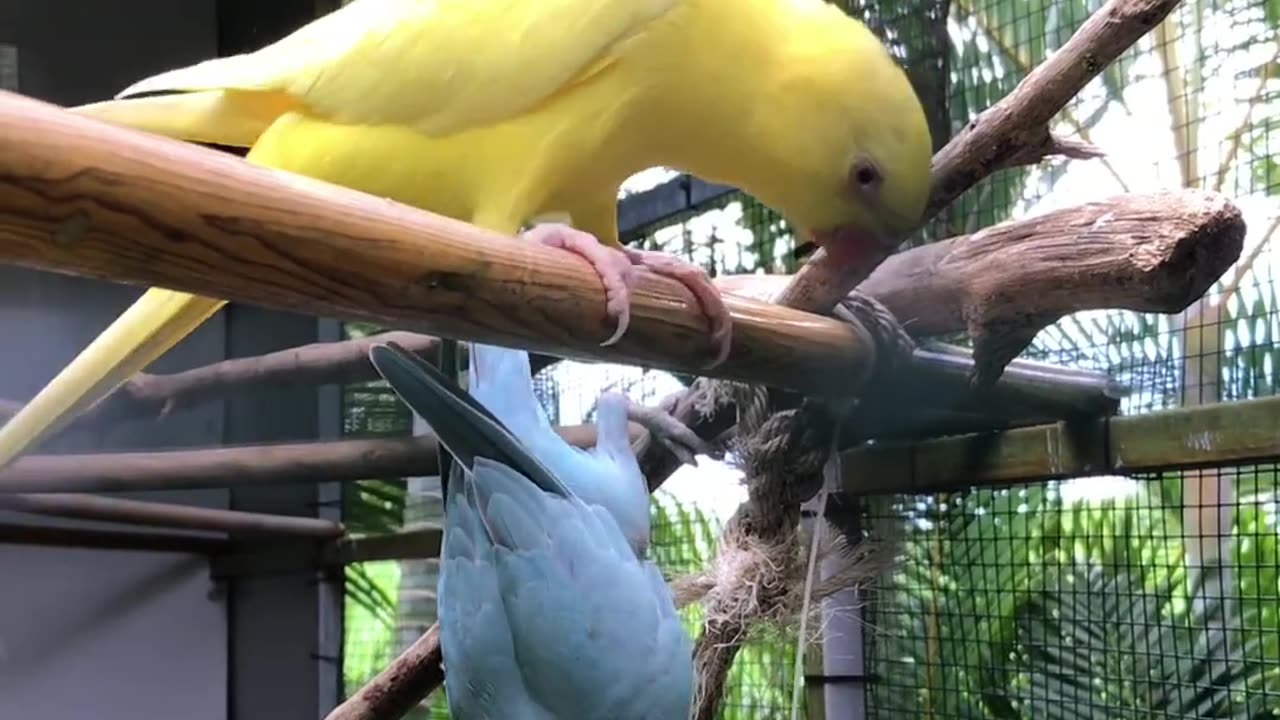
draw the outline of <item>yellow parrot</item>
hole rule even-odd
[[[243,55],[214,59],[142,80],[108,101],[72,109],[80,114],[174,138],[249,148],[247,161],[324,180],[511,234],[542,218],[567,216],[571,224],[535,224],[523,237],[582,255],[602,278],[616,342],[628,327],[630,292],[637,267],[678,279],[689,287],[709,318],[716,365],[728,354],[731,323],[718,291],[701,269],[666,254],[624,248],[617,240],[616,195],[623,180],[648,167],[667,166],[740,188],[784,214],[805,238],[853,262],[873,244],[899,238],[917,224],[928,196],[931,141],[923,109],[904,72],[868,28],[822,0],[354,0],[271,45]],[[142,370],[218,310],[224,301],[152,287],[0,430],[0,467]]]

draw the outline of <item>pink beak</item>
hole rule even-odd
[[[841,265],[851,264],[861,262],[873,255],[886,255],[892,252],[898,243],[860,226],[846,225],[833,228],[811,231],[813,242],[826,250],[831,259]]]

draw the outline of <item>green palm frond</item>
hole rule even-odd
[[[1016,612],[1017,632],[1011,658],[1018,677],[1013,694],[1025,717],[1052,720],[1109,720],[1116,717],[1262,720],[1280,705],[1267,703],[1264,695],[1244,692],[1261,677],[1262,665],[1249,659],[1248,641],[1239,641],[1242,616],[1219,598],[1205,596],[1201,582],[1189,592],[1192,602],[1177,603],[1182,593],[1172,573],[1159,578],[1153,587],[1126,569],[1116,571],[1101,565],[1079,565],[1066,575],[1052,574],[1043,588],[1022,599]],[[1202,578],[1216,573],[1208,568]]]

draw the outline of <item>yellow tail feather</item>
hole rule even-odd
[[[282,93],[227,90],[215,90],[100,102],[71,108],[72,112],[111,123],[183,140],[249,148],[279,116],[301,106],[293,97]]]
[[[10,420],[0,430],[0,468],[6,466],[23,453],[92,405],[104,398],[164,353],[220,309],[226,301],[152,287],[119,317]]]
[[[227,302],[165,289],[151,288],[54,378],[0,430],[0,469],[107,396],[187,336]],[[218,90],[103,102],[73,108],[73,112],[105,121],[182,140],[250,147],[281,114],[299,106],[292,98],[280,93]]]

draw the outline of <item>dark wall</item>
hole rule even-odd
[[[171,554],[0,546],[0,702],[17,716],[39,718],[234,720],[313,720],[324,715],[336,699],[339,671],[332,649],[318,646],[321,629],[331,645],[336,621],[332,587],[322,587],[310,573],[282,576],[252,576],[214,584],[203,558]],[[210,0],[0,0],[0,43],[18,46],[19,92],[64,105],[104,99],[148,74],[274,39],[309,17],[316,0],[242,3]],[[0,266],[0,398],[26,400],[134,300],[142,289]],[[317,438],[323,421],[333,429],[337,394],[309,389],[277,389],[209,403],[176,414],[162,422],[138,422],[71,433],[45,445],[41,452],[177,447]],[[148,370],[169,372],[316,341],[321,323],[313,318],[233,305],[211,319]],[[305,484],[283,488],[150,494],[147,498],[297,515],[317,515],[317,487]],[[0,522],[33,521],[7,514]]]

